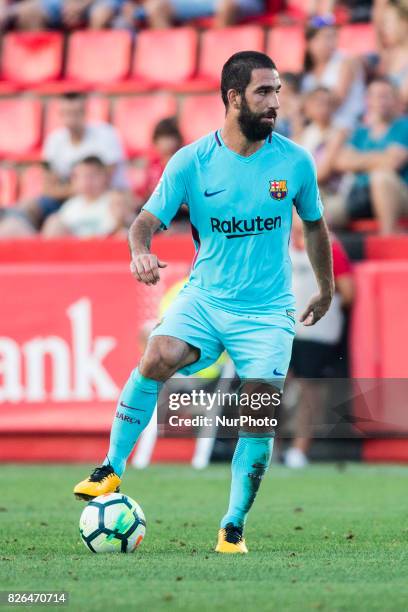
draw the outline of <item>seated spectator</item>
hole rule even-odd
[[[341,151],[336,161],[336,167],[339,171],[353,173],[351,187],[344,204],[346,214],[349,219],[369,218],[377,217],[382,235],[396,232],[399,216],[408,214],[408,117],[399,115],[400,106],[398,93],[394,86],[386,79],[377,79],[369,85],[367,95],[367,113],[365,123],[355,130],[348,143]]]
[[[0,237],[23,236],[40,227],[48,215],[56,211],[59,207],[72,193],[70,178],[73,167],[79,160],[91,155],[98,156],[108,168],[111,187],[123,190],[127,189],[128,185],[125,174],[124,161],[124,154],[117,131],[113,126],[103,123],[87,124],[85,118],[85,98],[79,94],[73,93],[67,93],[61,99],[61,118],[63,127],[57,129],[49,134],[44,143],[43,154],[46,170],[43,196],[35,200],[20,203],[15,210],[9,211],[0,223]]]
[[[181,133],[178,127],[176,118],[165,118],[157,123],[154,129],[152,140],[153,147],[147,161],[145,183],[141,189],[139,194],[145,204],[157,185],[160,179],[166,165],[169,160],[183,144]]]
[[[274,130],[286,137],[291,138],[295,138],[303,126],[302,105],[302,101],[300,93],[300,80],[298,75],[294,73],[286,72],[279,75],[282,84],[282,88],[280,92],[280,107]]]
[[[408,3],[401,0],[391,0],[384,9],[381,30],[384,47],[381,53],[380,71],[383,75],[387,75],[394,85],[399,89],[405,110],[408,110]]]
[[[159,181],[167,163],[170,159],[183,144],[182,136],[178,127],[176,118],[172,117],[159,121],[154,130],[152,139],[153,147],[147,161],[145,180],[144,184],[138,192],[140,198],[141,206],[146,202],[156,187]],[[174,232],[183,231],[187,226],[190,230],[188,210],[186,206],[182,205],[175,217],[171,227],[167,232]]]
[[[333,119],[336,126],[349,129],[354,127],[364,110],[364,95],[365,91],[364,74],[362,66],[358,59],[345,56],[341,51],[337,50],[337,31],[332,17],[314,17],[305,31],[306,43],[306,50],[304,64],[304,75],[302,81],[302,91],[307,93],[321,86],[329,89],[332,93],[336,109]]]
[[[37,31],[49,28],[70,30],[82,27],[87,23],[93,28],[99,29],[108,26],[116,15],[120,13],[124,0],[24,0],[16,2],[1,2],[0,7],[0,23],[4,29],[13,27],[17,29]]]
[[[321,381],[338,376],[339,361],[342,357],[339,347],[345,321],[343,310],[352,304],[354,293],[351,264],[340,242],[332,238],[333,267],[336,290],[329,310],[325,316],[313,326],[305,326],[297,321],[290,368],[290,375],[299,379],[300,390],[294,429],[294,438],[291,446],[285,455],[285,464],[292,468],[302,468],[308,463],[307,455],[312,439],[315,426],[324,419],[325,393],[328,387]],[[311,265],[306,252],[302,223],[298,215],[294,213],[290,247],[290,253],[293,269],[293,290],[299,316],[306,307],[310,298],[318,289]]]
[[[65,202],[58,211],[47,218],[41,233],[46,237],[72,236],[84,238],[113,235],[124,229],[128,221],[129,211],[125,193],[109,190],[109,170],[97,156],[89,156],[76,164],[73,171],[72,180],[72,188],[74,195]]]
[[[330,226],[338,224],[342,215],[343,205],[343,199],[341,195],[341,175],[335,171],[334,165],[338,154],[346,138],[347,132],[343,129],[335,127],[333,120],[334,107],[333,100],[333,94],[326,88],[320,87],[306,95],[304,103],[304,114],[307,124],[294,139],[309,151],[315,159],[320,190],[325,207],[325,217]]]
[[[198,18],[215,16],[216,27],[224,27],[235,24],[239,19],[249,16],[262,14],[265,10],[265,0],[137,0],[125,2],[122,12],[123,19],[129,26],[133,26],[135,22],[146,19],[151,28],[169,28],[176,22],[182,22]]]

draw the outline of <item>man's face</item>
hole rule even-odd
[[[317,91],[311,94],[310,94],[305,103],[305,115],[308,120],[315,121],[319,123],[329,123],[332,114],[333,104],[333,100],[329,91]]]
[[[266,139],[272,133],[275,123],[279,106],[279,101],[278,96],[281,86],[278,72],[273,69],[254,69],[251,76],[251,80],[247,87],[244,96],[239,96],[240,104],[238,117],[238,121],[241,131],[248,140],[254,142]]]
[[[382,120],[388,120],[392,118],[397,111],[397,97],[393,88],[390,84],[383,82],[374,82],[368,87],[367,96],[367,107],[369,114],[373,115]]]
[[[60,109],[62,125],[72,132],[79,132],[83,130],[85,123],[85,108],[84,101],[81,99],[70,100],[62,99]]]
[[[74,168],[72,180],[73,188],[76,195],[80,195],[92,200],[100,197],[106,190],[108,186],[107,174],[104,168],[102,168],[96,165],[85,163],[80,163]]]
[[[168,159],[180,148],[181,144],[178,138],[174,136],[168,135],[166,136],[160,136],[155,140],[154,145],[161,158]]]

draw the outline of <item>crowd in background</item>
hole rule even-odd
[[[351,14],[359,7],[358,18],[371,18],[376,29],[378,53],[363,57],[350,56],[338,49],[335,13],[325,14],[325,10],[337,10],[334,2],[310,2],[308,10],[322,13],[309,16],[305,24],[305,51],[303,73],[282,73],[281,107],[275,129],[308,149],[314,157],[328,222],[332,228],[349,228],[353,220],[375,218],[379,233],[386,234],[402,231],[400,221],[408,215],[408,22],[408,0],[377,0],[371,8],[368,3],[348,3]],[[61,106],[62,127],[47,136],[43,150],[45,177],[43,195],[33,201],[24,201],[0,216],[0,237],[22,236],[40,231],[49,236],[67,234],[86,236],[123,232],[152,192],[169,158],[183,144],[176,118],[169,117],[157,125],[152,138],[151,154],[140,162],[145,166],[144,183],[132,191],[127,180],[125,155],[119,135],[111,124],[86,124],[84,98],[79,94],[72,93],[63,95]],[[130,12],[144,14],[132,27],[143,21],[154,27],[164,27],[191,17],[217,13],[217,19],[227,11],[229,16],[222,24],[231,23],[245,15],[263,12],[265,3],[257,0],[201,0],[197,2],[178,0],[147,0],[143,2],[129,2],[74,0],[24,0],[2,3],[2,27],[76,27],[87,21],[95,28],[94,16],[98,15],[99,25],[109,26],[113,19]],[[176,230],[182,230],[186,214],[182,210],[177,219]],[[156,10],[162,16],[160,24],[149,18]],[[93,203],[91,215],[88,201]]]
[[[306,46],[302,73],[281,73],[282,86],[276,131],[304,146],[314,157],[327,221],[332,229],[350,230],[355,219],[376,219],[376,231],[384,235],[403,231],[408,212],[408,0],[383,0],[339,3],[319,0],[303,3]],[[45,237],[75,236],[85,238],[95,236],[123,235],[154,189],[169,159],[184,143],[175,117],[164,118],[156,125],[151,138],[151,150],[148,156],[135,162],[144,165],[143,181],[136,188],[130,184],[126,157],[119,134],[110,123],[87,123],[85,97],[75,92],[61,96],[61,126],[47,136],[43,149],[44,184],[41,196],[20,202],[15,206],[0,212],[0,238],[22,237],[40,233]],[[141,0],[133,2],[125,0],[30,0],[0,1],[0,23],[3,30],[52,28],[71,29],[87,25],[92,28],[116,27],[132,29],[136,34],[140,27],[166,28],[199,17],[214,17],[214,27],[232,25],[246,17],[263,14],[268,3],[258,0]],[[301,380],[301,403],[294,429],[294,440],[286,455],[286,464],[295,468],[305,465],[312,435],[311,416],[324,403],[319,399],[320,389],[313,379],[346,375],[339,366],[340,345],[344,336],[344,314],[353,302],[353,284],[350,261],[340,243],[333,237],[333,253],[336,295],[329,313],[318,325],[308,328],[298,326],[290,372]],[[358,57],[339,51],[337,43],[337,24],[342,7],[352,21],[372,21],[377,39],[377,53]],[[315,281],[305,250],[301,225],[295,218],[291,246],[295,297],[300,311],[315,289]],[[170,231],[189,231],[188,212],[182,206]]]

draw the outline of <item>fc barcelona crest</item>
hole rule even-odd
[[[287,181],[285,180],[271,180],[270,183],[270,195],[273,199],[278,200],[283,200],[287,196],[288,192]]]

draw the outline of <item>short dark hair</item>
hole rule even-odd
[[[231,56],[223,66],[221,77],[221,94],[224,104],[228,109],[228,98],[227,94],[229,89],[235,89],[240,95],[244,95],[246,89],[251,79],[253,69],[260,69],[264,68],[271,69],[276,69],[276,65],[270,57],[263,53],[255,51],[242,51]]]
[[[154,142],[155,141],[162,137],[168,137],[168,136],[176,138],[180,142],[182,142],[182,136],[178,126],[177,119],[176,117],[169,117],[161,120],[157,123],[154,129],[152,138]]]
[[[82,93],[74,91],[70,91],[62,94],[61,97],[64,100],[71,101],[75,101],[79,100],[80,101],[84,101],[86,97]]]
[[[94,155],[89,155],[80,160],[75,164],[76,166],[81,165],[88,165],[96,167],[99,169],[104,169],[107,167],[106,166],[103,162],[98,156]]]

